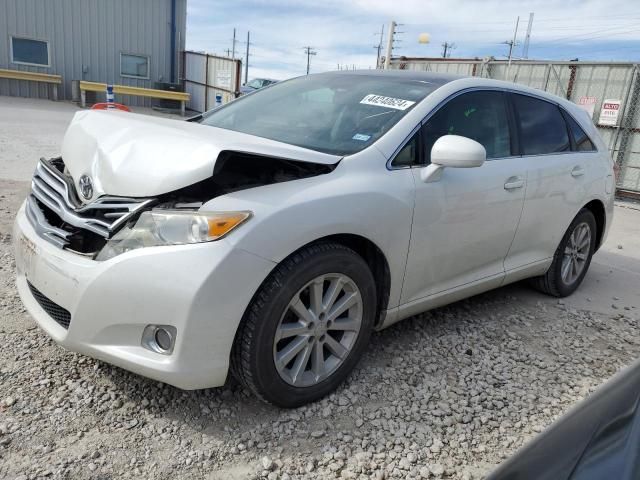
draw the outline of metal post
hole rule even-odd
[[[397,25],[395,21],[391,21],[389,28],[386,56],[385,58],[384,69],[389,69],[391,57],[392,55],[394,35],[395,35],[395,29]]]
[[[577,66],[575,65],[570,65],[569,68],[571,73],[569,79],[565,96],[567,100],[571,100],[571,98],[573,91],[574,86],[577,73]],[[558,82],[560,82],[560,80],[558,77]]]
[[[106,88],[106,98],[107,108],[110,109],[114,108],[114,89],[113,85],[107,85]]]
[[[613,140],[612,153],[614,153],[618,144],[618,140],[620,133],[621,127],[627,114],[628,108],[628,99],[630,98],[631,92],[633,88],[633,82],[636,71],[638,69],[638,65],[634,65],[631,70],[629,81],[629,85],[626,91],[624,98],[622,102],[622,110],[620,113],[620,126],[616,127],[616,132]]]
[[[234,28],[233,31],[233,38],[232,49],[231,58],[235,60],[235,55],[236,37],[236,28]]]
[[[246,51],[245,72],[245,85],[248,81],[248,75],[249,57],[250,37],[250,33],[248,30],[247,35]]]
[[[209,58],[210,58],[208,54],[206,54],[205,59],[205,78],[204,85],[205,83],[204,90],[205,88],[204,97],[204,111],[208,111],[209,109],[208,103],[209,81]]]
[[[170,69],[170,81],[175,84],[175,63],[177,51],[176,46],[176,0],[171,0],[171,12],[170,35],[171,48]]]
[[[529,16],[529,21],[523,49],[523,55],[522,55],[524,59],[528,59],[528,53],[530,41],[530,38],[532,27],[534,15],[534,12],[531,12]]]
[[[552,65],[553,64],[547,64],[545,72],[544,83],[543,91],[548,91],[548,87],[551,73]]]
[[[640,101],[640,71],[637,64],[634,67],[635,75],[633,76],[627,102],[628,107],[625,107],[625,115],[621,120],[620,127],[621,131],[620,144],[616,158],[616,162],[621,168],[624,163],[628,148],[631,142],[629,141],[633,130],[634,123],[633,123],[637,110],[634,108],[630,108],[631,105],[637,106]]]
[[[514,36],[513,39],[510,44],[509,54],[508,63],[508,67],[510,67],[511,66],[512,56],[513,49],[516,43],[517,34],[519,22],[519,17],[518,15],[514,32]]]
[[[380,56],[382,49],[382,44],[384,32],[384,23],[381,28],[379,42],[376,48],[377,48],[376,69],[380,69]]]

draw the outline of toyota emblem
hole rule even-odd
[[[93,196],[93,188],[92,181],[90,177],[86,175],[82,175],[79,180],[79,185],[80,191],[83,197],[88,200]]]

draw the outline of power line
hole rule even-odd
[[[597,24],[601,25],[603,20],[609,18],[623,19],[631,21],[640,19],[640,16],[623,15],[603,16],[582,16],[562,17],[548,18],[540,17],[535,20],[539,23],[554,22],[563,22],[563,24],[574,22],[581,24],[584,24],[584,19],[594,19],[598,20]],[[512,20],[510,19],[499,20],[491,21],[477,21],[473,20],[467,21],[447,21],[441,19],[436,21],[441,25],[502,25]],[[419,23],[408,23],[404,25],[422,27],[429,26],[429,24]]]
[[[618,35],[627,33],[631,33],[636,31],[640,31],[640,29],[636,28],[631,30],[621,31],[617,28],[610,28],[588,32],[588,33],[575,34],[557,38],[545,40],[538,42],[542,44],[551,43],[555,43],[564,40],[571,39],[575,38],[581,41],[604,37],[611,35]],[[608,32],[603,35],[591,35],[597,33],[602,33],[604,32]],[[576,38],[586,36],[586,38]]]

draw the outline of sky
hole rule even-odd
[[[376,47],[380,41],[380,30],[384,24],[383,55],[386,47],[388,27],[392,20],[399,24],[393,55],[438,57],[442,55],[442,43],[455,43],[450,57],[464,58],[492,56],[505,59],[509,48],[504,42],[512,40],[518,16],[519,22],[514,58],[521,57],[530,12],[534,13],[528,58],[533,59],[558,60],[611,60],[640,61],[640,0],[486,0],[318,0],[314,1],[300,0],[188,0],[186,49],[225,55],[232,46],[233,28],[237,34],[236,55],[245,58],[247,31],[250,31],[249,78],[266,78],[283,79],[305,74],[307,58],[303,47],[310,45],[317,54],[311,57],[311,73],[344,68],[376,68]],[[427,45],[417,42],[421,33],[429,33],[430,41]]]

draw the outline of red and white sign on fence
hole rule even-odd
[[[590,117],[593,118],[594,113],[595,109],[595,105],[597,101],[596,97],[590,96],[584,96],[579,98],[578,105],[582,108],[589,113]]]
[[[618,122],[619,115],[621,108],[621,100],[610,99],[606,99],[603,103],[599,118],[598,124],[606,126],[617,126]]]

